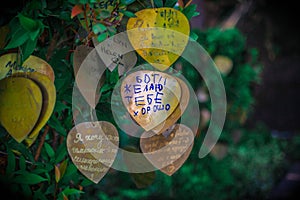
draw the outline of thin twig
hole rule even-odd
[[[47,124],[46,126],[42,136],[37,150],[36,153],[35,158],[34,156],[35,161],[37,161],[39,157],[43,146],[45,141],[45,138],[47,134],[50,129],[50,128]]]
[[[57,41],[60,35],[58,34],[60,33],[55,33],[53,37],[52,38],[51,42],[48,48],[46,56],[46,60],[49,61],[53,53],[53,52],[55,49],[57,45]]]
[[[242,16],[246,14],[249,10],[252,5],[252,0],[245,0],[240,4],[238,5],[228,18],[221,23],[221,29],[226,30],[224,29],[234,28]]]

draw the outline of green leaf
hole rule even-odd
[[[8,175],[13,173],[15,169],[16,163],[16,159],[14,153],[10,150],[12,149],[7,149],[8,157],[7,161],[8,161],[6,170],[6,174]]]
[[[24,44],[29,38],[29,33],[22,28],[20,27],[15,33],[12,37],[7,45],[4,49],[10,49],[18,47]]]
[[[45,181],[47,181],[47,179],[43,178],[43,177],[36,174],[30,173],[25,171],[24,173],[16,176],[13,180],[14,182],[22,184],[35,184]]]
[[[92,29],[95,34],[98,35],[98,34],[103,32],[107,30],[107,27],[104,25],[100,23],[93,25]]]
[[[199,37],[195,32],[191,32],[190,34],[190,38],[191,38],[196,41],[197,41],[198,37]]]
[[[47,198],[42,190],[42,187],[38,188],[40,189],[34,191],[33,195],[33,199],[46,200],[47,200]]]
[[[137,0],[121,0],[121,4],[126,5],[128,5],[133,3]]]
[[[90,180],[86,178],[81,182],[80,186],[81,184],[82,187],[86,187],[91,185],[95,183]]]
[[[154,181],[156,177],[156,175],[155,171],[150,171],[152,172],[140,173],[130,173],[130,175],[133,181],[137,187],[138,188],[145,188],[151,185]]]
[[[50,185],[44,193],[45,195],[52,194],[54,193],[55,189],[55,184],[51,184],[53,185]]]
[[[52,115],[49,120],[48,123],[49,126],[53,128],[60,134],[63,136],[66,136],[67,134],[66,130],[65,129],[59,120],[53,115]]]
[[[105,84],[101,87],[100,92],[103,93],[104,93],[113,89],[115,87],[113,85],[109,84]]]
[[[22,52],[22,61],[25,61],[34,51],[36,47],[37,43],[37,38],[33,40],[29,39],[21,46]]]
[[[68,160],[64,160],[60,165],[59,168],[61,176],[62,177],[63,177],[66,171],[68,163]]]
[[[159,8],[162,7],[163,7],[163,1],[161,0],[154,0],[154,2],[155,6]]]
[[[70,109],[69,106],[68,106],[64,103],[60,101],[57,101],[54,108],[54,112],[61,113],[65,110],[68,109]]]
[[[119,78],[118,68],[116,67],[111,73],[108,69],[106,72],[107,78],[108,76],[108,81],[109,83],[114,85],[118,82]]]
[[[31,40],[36,40],[38,38],[40,31],[41,30],[37,29],[34,31],[29,32],[29,36]]]
[[[107,27],[107,29],[109,33],[110,36],[112,36],[116,34],[117,33],[117,29],[116,28],[111,26],[112,27]]]
[[[25,16],[22,14],[18,14],[19,21],[22,27],[26,30],[32,32],[30,31],[34,31],[38,29],[38,25],[37,21]]]
[[[21,184],[22,192],[23,195],[28,198],[31,196],[32,196],[31,188],[30,188],[28,184]]]
[[[85,192],[82,191],[77,189],[71,188],[65,188],[62,192],[63,194],[67,196],[69,195],[80,194]]]
[[[54,168],[55,166],[55,180],[57,184],[61,178],[61,174],[59,169],[55,164]]]
[[[194,12],[193,16],[191,17],[195,17],[200,15],[200,12]]]
[[[55,153],[52,147],[46,142],[44,144],[45,149],[47,153],[50,158],[54,158],[55,154]]]
[[[77,167],[72,163],[70,163],[67,168],[66,173],[65,171],[65,176],[70,176],[76,173],[77,171]]]
[[[109,18],[111,15],[110,11],[106,10],[101,10],[99,14],[100,18],[103,19]]]
[[[56,153],[56,155],[55,162],[58,163],[62,161],[65,157],[67,154],[67,150],[65,145],[61,145],[57,148]]]
[[[108,36],[107,33],[103,33],[97,36],[97,38],[98,42],[100,43],[104,41],[107,37]]]
[[[79,0],[80,5],[81,4],[85,4],[89,3],[89,0]]]
[[[121,14],[122,13],[126,16],[130,18],[134,18],[137,17],[134,13],[126,10],[120,10]]]
[[[19,159],[19,164],[20,170],[26,170],[26,161],[24,157],[24,156],[21,155]]]
[[[176,4],[178,0],[166,0],[164,6],[165,7],[169,7],[173,8]]]
[[[190,4],[190,5],[184,8],[182,12],[183,12],[183,13],[187,18],[189,20],[193,17],[195,12],[196,12],[197,6],[196,4]]]
[[[62,11],[61,13],[60,11],[59,17],[60,19],[66,21],[70,21],[71,19],[70,15],[71,17],[71,12],[69,11]]]
[[[10,149],[14,149],[16,151],[20,152],[26,159],[27,160],[31,162],[34,162],[34,158],[33,154],[28,148],[25,144],[16,142],[15,140],[11,140],[9,143],[9,147]]]

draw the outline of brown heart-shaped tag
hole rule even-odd
[[[121,85],[121,95],[123,103],[127,109],[131,116],[137,123],[139,125],[147,131],[148,131],[159,125],[171,115],[178,105],[181,98],[181,88],[176,78],[168,74],[156,71],[146,70],[141,70],[132,73],[126,76],[123,81]]]
[[[118,132],[114,125],[108,122],[104,121],[100,121],[96,122],[85,122],[78,124],[69,131],[67,138],[67,146],[69,154],[73,162],[80,172],[93,182],[97,183],[103,178],[110,168],[114,161],[118,150],[119,140]]]
[[[100,98],[100,89],[103,85],[105,81],[105,76],[103,75],[100,79],[97,83],[97,79],[93,73],[97,74],[97,73],[94,72],[100,69],[96,69],[101,66],[100,65],[95,65],[95,62],[98,64],[103,62],[100,62],[100,58],[97,58],[95,48],[85,45],[80,45],[75,48],[75,50],[73,56],[73,64],[74,74],[76,78],[76,82],[78,87],[88,103],[92,106],[96,106]],[[95,54],[94,58],[98,61],[94,61],[90,61],[90,66],[94,67],[90,67],[91,70],[93,70],[92,73],[86,73],[89,71],[84,68],[80,71],[81,75],[82,76],[77,76],[77,74],[85,58],[94,50],[93,54]],[[90,91],[88,89],[92,87],[90,86],[95,84],[97,84],[97,87],[96,92],[94,95],[90,95]]]
[[[194,143],[194,135],[191,129],[186,126],[182,124],[175,124],[174,126],[160,135],[156,135],[155,133],[151,132],[144,132],[140,139],[140,146],[142,151],[147,159],[158,169],[164,173],[170,176],[174,174],[184,163],[190,154]],[[153,136],[149,137],[152,133]]]
[[[172,114],[163,122],[151,130],[157,134],[161,134],[177,122],[177,121],[182,115],[187,107],[189,100],[190,96],[189,89],[185,82],[179,78],[176,78],[179,83],[180,84],[182,93],[179,105],[176,108]]]

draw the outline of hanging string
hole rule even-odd
[[[154,1],[155,0],[151,0],[151,4],[153,9],[155,8]]]

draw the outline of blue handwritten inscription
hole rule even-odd
[[[125,99],[125,103],[131,107],[131,111],[134,117],[136,117],[139,115],[145,115],[151,112],[158,112],[163,110],[168,111],[170,110],[171,106],[168,102],[164,102],[163,99],[165,95],[164,90],[168,82],[168,78],[158,73],[152,72],[147,73],[139,73],[131,78],[130,81],[126,81],[123,85],[122,92],[123,90],[123,98]]]
[[[147,131],[152,129],[165,121],[174,111],[179,104],[181,96],[181,87],[179,83],[176,78],[166,73],[161,72],[157,71],[147,70],[140,70],[135,72],[128,74],[122,82],[120,90],[123,103],[130,115],[133,120],[139,125]]]

